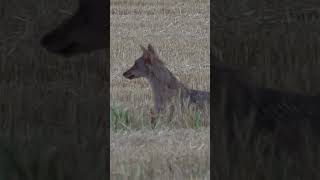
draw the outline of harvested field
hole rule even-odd
[[[111,175],[112,179],[209,179],[209,112],[189,111],[185,113],[179,112],[169,121],[166,115],[158,121],[155,129],[151,129],[149,111],[153,105],[150,86],[145,79],[130,80],[126,79],[121,75],[143,54],[138,44],[145,46],[150,42],[169,69],[182,82],[191,88],[209,91],[210,81],[209,77],[210,73],[209,67],[210,63],[209,56],[209,1],[184,1],[180,0],[168,1],[160,1],[156,0],[148,1],[122,1],[112,0],[111,5],[111,24],[110,28],[111,44],[111,63],[111,83],[110,87],[111,97]]]

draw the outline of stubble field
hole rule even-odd
[[[174,117],[169,121],[166,117],[159,119],[155,128],[151,129],[149,112],[153,105],[150,86],[145,79],[127,80],[121,74],[132,66],[135,60],[142,55],[139,44],[146,46],[152,44],[168,68],[178,79],[191,88],[209,91],[210,81],[209,76],[210,72],[209,67],[210,63],[209,56],[209,1],[184,1],[180,0],[168,1],[148,0],[140,1],[125,1],[111,0],[110,28],[111,46],[110,53],[110,68],[111,123],[111,179],[209,179],[209,133],[209,111],[202,112],[192,111],[175,113]]]

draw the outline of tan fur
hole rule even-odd
[[[189,89],[176,78],[166,67],[164,63],[158,56],[153,47],[149,44],[147,49],[142,46],[140,46],[143,52],[143,55],[135,61],[135,64],[123,74],[125,78],[131,79],[143,77],[147,79],[151,85],[153,97],[154,105],[154,109],[152,112],[153,115],[162,111],[167,108],[170,103],[179,100],[185,100],[189,99],[190,103],[194,103],[200,106],[206,103],[209,103],[210,96],[209,92],[193,90]]]

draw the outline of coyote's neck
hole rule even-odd
[[[151,86],[152,90],[153,99],[156,112],[157,111],[161,111],[172,98],[172,97],[176,96],[179,92],[180,91],[185,89],[184,85],[178,81],[178,80],[166,67],[162,66],[161,67],[157,67],[157,69],[152,69],[152,70],[148,78],[147,78]]]

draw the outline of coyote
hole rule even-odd
[[[41,40],[41,44],[49,51],[55,53],[68,57],[81,53],[85,52],[89,52],[107,47],[107,15],[107,0],[79,0],[79,8],[72,17],[66,20],[60,25],[53,30],[46,34],[44,36]]]
[[[178,79],[166,68],[164,63],[159,58],[157,54],[151,44],[149,44],[147,49],[140,45],[143,52],[142,56],[136,60],[133,66],[125,72],[123,74],[124,77],[128,79],[133,79],[143,77],[147,79],[151,85],[152,91],[153,96],[154,108],[151,112],[156,114],[164,110],[175,97],[179,97],[178,98],[182,104],[186,99],[190,104],[194,104],[196,107],[203,108],[205,104],[209,104],[210,96],[210,92],[195,90],[187,88],[185,85],[178,81]]]

